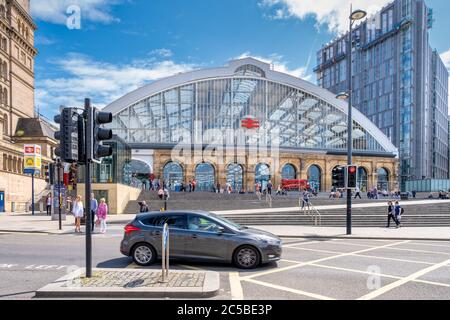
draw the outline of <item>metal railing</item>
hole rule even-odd
[[[273,204],[273,198],[271,194],[270,194],[266,191],[265,197],[265,201],[267,205],[271,208],[272,208]]]
[[[311,218],[311,220],[315,226],[319,226],[322,225],[321,216],[321,215],[318,209],[313,205],[311,201],[306,202],[304,199],[300,198],[299,201],[299,211],[304,213],[302,214],[307,215]]]

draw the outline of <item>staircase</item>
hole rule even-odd
[[[238,194],[219,194],[199,192],[193,193],[171,193],[168,202],[168,210],[197,210],[214,211],[256,209],[269,209],[264,196],[260,202],[255,194],[236,195]],[[446,202],[438,204],[407,205],[408,201],[401,201],[405,209],[405,213],[402,219],[402,225],[408,227],[429,227],[450,226],[450,203]],[[311,226],[316,225],[310,216],[305,215],[297,209],[291,212],[273,213],[225,214],[221,216],[243,225],[290,225],[294,226],[298,225]],[[387,209],[384,205],[380,207],[366,208],[352,208],[352,222],[354,227],[384,227],[387,223]],[[137,214],[139,210],[139,202],[145,200],[150,207],[150,211],[157,211],[164,206],[164,201],[159,200],[156,191],[143,191],[137,201],[130,201],[125,210],[125,214]],[[333,227],[341,227],[346,225],[346,209],[325,209],[320,211],[322,226]],[[274,196],[272,208],[285,208],[298,207],[298,193],[282,197]],[[345,205],[346,199],[329,200],[326,195],[322,195],[318,198],[312,199],[314,206]],[[373,203],[377,200],[357,199],[352,203]],[[382,204],[387,203],[388,199],[378,200]],[[395,222],[391,221],[391,226],[395,226]]]

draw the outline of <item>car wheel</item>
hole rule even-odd
[[[243,246],[239,248],[235,251],[234,258],[234,262],[237,267],[243,269],[253,269],[259,266],[261,260],[259,252],[257,249],[251,246]]]
[[[151,245],[143,243],[137,245],[133,248],[132,255],[133,260],[137,265],[144,266],[148,266],[152,264],[156,261],[156,251]]]

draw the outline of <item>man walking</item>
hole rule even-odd
[[[91,195],[91,228],[93,232],[95,228],[95,219],[98,207],[98,203],[95,197],[95,196],[93,192]]]
[[[363,199],[362,198],[360,194],[360,188],[357,186],[355,189],[355,195],[354,199],[357,199],[355,198],[359,197],[359,199]]]
[[[397,228],[401,227],[401,217],[404,212],[404,209],[400,206],[399,201],[396,201],[395,203],[395,207],[394,212],[395,210],[395,216],[397,223]]]

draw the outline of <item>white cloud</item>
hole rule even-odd
[[[440,55],[446,67],[450,69],[450,48],[449,50],[445,52]]]
[[[71,54],[66,57],[55,62],[55,69],[63,73],[64,76],[57,78],[45,79],[38,81],[38,85],[36,91],[36,105],[47,114],[56,113],[60,105],[72,107],[82,107],[84,98],[88,97],[92,99],[94,105],[98,107],[103,107],[124,95],[152,81],[194,69],[194,65],[188,64],[178,64],[170,60],[155,61],[153,60],[136,60],[129,64],[121,65],[115,65],[93,60],[85,56],[76,54]]]
[[[236,59],[241,59],[251,57],[256,59],[273,65],[275,71],[276,71],[292,75],[293,76],[304,79],[304,80],[311,81],[313,75],[307,74],[308,66],[300,67],[295,69],[291,69],[287,67],[288,62],[284,61],[283,56],[277,54],[273,54],[268,57],[264,57],[253,55],[249,52],[246,52],[235,58]]]
[[[350,7],[351,2],[354,9],[358,8],[367,11],[370,15],[381,9],[383,5],[385,5],[393,1],[385,0],[371,0],[369,5],[368,0],[262,0],[261,5],[264,6],[284,6],[287,11],[287,13],[282,10],[284,9],[276,9],[274,18],[286,18],[294,16],[303,20],[308,17],[313,16],[319,25],[327,25],[330,32],[344,32],[348,30]]]
[[[98,22],[107,24],[118,21],[118,19],[112,16],[110,12],[112,6],[123,2],[123,0],[31,0],[31,12],[33,17],[37,20],[39,20],[57,24],[66,24],[67,16],[68,16],[66,12],[69,7],[73,5],[79,6],[81,10],[81,16],[82,22],[85,21]]]

